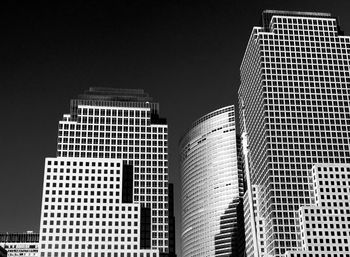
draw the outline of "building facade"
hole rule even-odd
[[[71,102],[70,113],[63,116],[63,120],[59,122],[57,157],[46,158],[43,191],[40,234],[40,257],[92,257],[167,256],[169,252],[168,162],[167,125],[165,119],[159,118],[159,106],[142,90],[135,90],[100,88],[91,88]]]
[[[237,209],[243,193],[243,181],[238,163],[234,106],[229,106],[217,110],[202,117],[195,122],[180,141],[180,164],[182,179],[182,256],[186,257],[193,256],[234,256],[240,247],[239,240],[237,218]]]
[[[27,231],[29,232],[21,233],[1,233],[0,236],[0,246],[4,248],[7,252],[7,256],[10,257],[17,257],[21,256],[26,257],[37,257],[39,256],[38,252],[39,244],[39,233],[34,233],[31,231]]]
[[[314,190],[314,200],[315,204],[301,207],[299,211],[299,220],[302,243],[302,251],[291,251],[286,253],[286,257],[350,257],[350,164],[317,164],[312,169],[312,175]]]
[[[250,221],[250,215],[249,206],[248,191],[245,192],[243,197],[244,205],[244,221],[245,247],[246,257],[254,257],[254,249],[256,246],[259,253],[259,257],[265,257],[265,248],[264,246],[265,242],[264,223],[264,219],[260,218],[258,209],[259,207],[257,203],[259,202],[257,192],[259,192],[258,188],[255,184],[253,187],[252,185],[253,206],[253,210],[255,225],[257,240],[257,247],[254,243],[253,237],[253,233],[252,229],[254,229]]]
[[[241,66],[241,84],[239,89],[241,130],[249,135],[249,161],[252,185],[257,187],[259,219],[264,219],[264,231],[266,256],[282,256],[288,251],[298,251],[304,249],[300,224],[300,207],[315,205],[314,188],[312,180],[311,169],[315,164],[341,164],[350,163],[349,141],[350,137],[349,123],[350,117],[349,107],[350,87],[349,63],[350,59],[350,38],[343,35],[336,18],[326,13],[312,13],[273,11],[263,11],[261,26],[253,28]],[[243,131],[243,115],[246,121],[246,131]]]

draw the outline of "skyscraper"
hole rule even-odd
[[[350,137],[349,123],[350,75],[349,71],[350,53],[350,37],[343,35],[338,22],[331,14],[275,11],[263,11],[261,26],[253,28],[241,66],[241,84],[239,90],[240,104],[240,125],[243,133],[243,115],[245,118],[250,150],[249,157],[252,184],[257,190],[256,195],[258,218],[263,225],[265,241],[264,247],[266,256],[281,256],[288,251],[298,251],[303,249],[303,243],[300,222],[300,208],[315,204],[312,170],[313,165],[322,164],[339,164],[350,163],[349,141]]]
[[[135,90],[100,88],[91,88],[82,95],[71,101],[70,113],[63,116],[63,120],[59,122],[57,157],[46,158],[43,191],[40,236],[40,257],[81,257],[154,256],[167,255],[169,242],[168,225],[168,171],[167,126],[165,119],[159,118],[159,106],[142,90]]]
[[[243,179],[238,164],[236,137],[235,116],[234,106],[228,106],[207,114],[195,121],[180,142],[180,163],[182,178],[182,257],[199,256],[235,256],[240,248],[237,221],[238,216],[237,211],[243,192]]]

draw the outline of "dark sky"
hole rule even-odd
[[[252,27],[259,24],[261,11],[265,9],[271,9],[330,12],[340,18],[340,23],[346,35],[350,35],[350,1],[308,1],[304,0],[284,1],[170,1],[116,1],[112,4],[103,4],[99,1],[75,1],[71,3],[54,5],[50,0],[35,5],[32,0],[23,6],[15,1],[2,5],[0,50],[1,121],[0,132],[0,179],[0,232],[19,232],[29,230],[39,231],[39,225],[44,158],[55,156],[58,122],[69,109],[69,101],[90,86],[104,86],[120,88],[143,88],[160,103],[162,116],[168,118],[170,149],[170,181],[175,183],[177,224],[180,225],[180,174],[178,168],[177,148],[178,140],[190,124],[201,116],[220,107],[235,103],[239,81],[239,68]],[[180,226],[177,226],[177,246],[180,250]]]

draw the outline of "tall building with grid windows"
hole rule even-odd
[[[59,122],[57,157],[46,158],[43,191],[39,251],[41,257],[142,257],[165,256],[169,255],[168,186],[168,174],[167,125],[165,119],[159,118],[159,106],[142,90],[135,90],[100,88],[91,88],[71,102],[70,113],[63,116],[63,120]]]
[[[258,189],[257,195],[258,217],[263,223],[265,256],[282,256],[288,251],[299,251],[303,249],[303,240],[300,225],[300,207],[315,205],[315,194],[311,171],[314,164],[341,164],[350,163],[349,141],[350,137],[350,114],[349,110],[350,88],[350,37],[344,36],[335,17],[327,13],[315,13],[272,11],[263,11],[261,26],[253,28],[241,66],[241,84],[239,89],[240,107],[240,122],[242,131],[249,135],[249,158],[251,183]],[[243,131],[243,116],[246,120],[246,131]]]
[[[182,179],[182,256],[186,257],[203,256],[238,256],[241,246],[242,237],[239,233],[240,229],[237,220],[239,216],[239,206],[243,192],[243,178],[239,167],[236,140],[235,113],[234,106],[227,106],[212,112],[195,121],[180,142],[180,164]]]

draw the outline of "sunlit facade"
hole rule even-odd
[[[254,219],[256,226],[257,246],[253,243],[253,233],[252,229],[254,229],[250,221],[250,214],[249,207],[248,191],[246,191],[243,197],[244,207],[244,219],[245,241],[245,249],[246,257],[254,257],[254,247],[257,247],[257,250],[259,253],[259,257],[266,257],[265,252],[265,246],[264,219],[260,218],[258,209],[259,207],[257,203],[259,202],[258,199],[259,196],[257,194],[259,191],[257,186],[252,186],[253,207],[254,213]]]
[[[199,256],[235,256],[238,247],[237,222],[237,207],[242,195],[242,179],[238,165],[236,137],[235,116],[234,106],[228,106],[207,114],[196,121],[187,132],[180,142],[180,160],[182,179],[182,256],[186,257]]]

